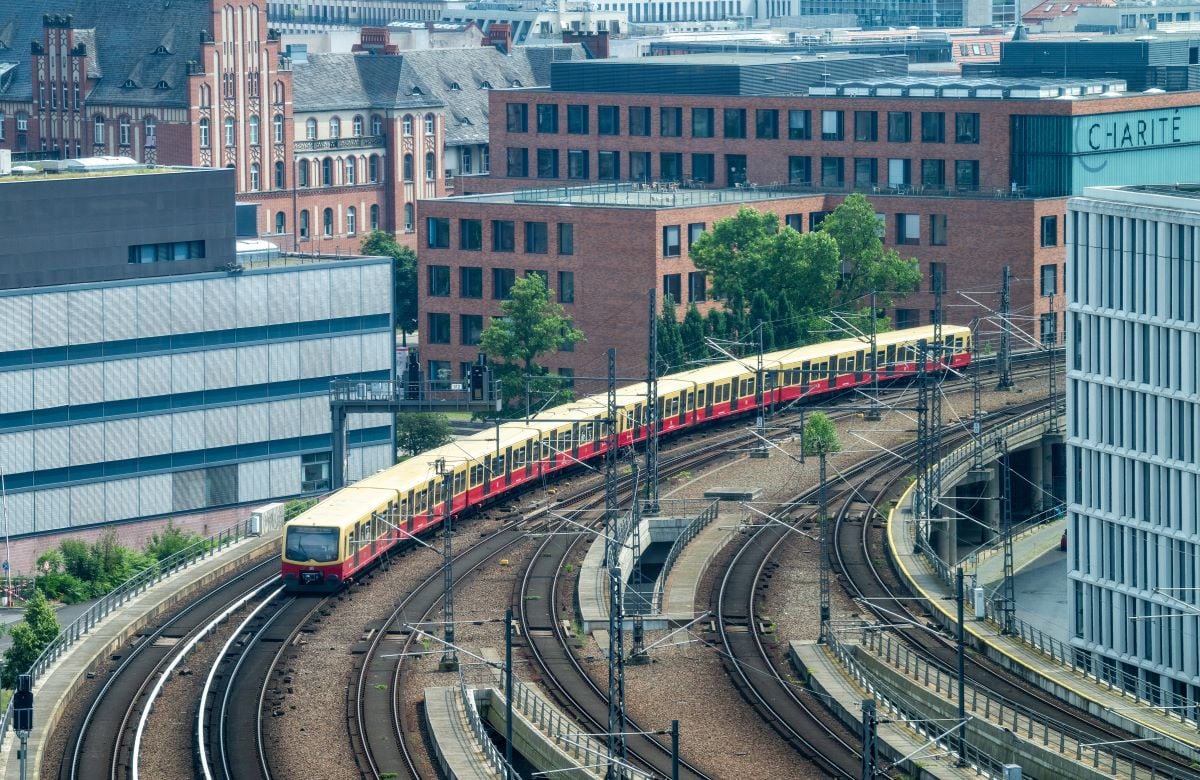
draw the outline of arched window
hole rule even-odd
[[[282,105],[284,102],[285,92],[283,83],[279,81],[275,81],[273,88],[273,102],[278,105]]]
[[[331,138],[340,138],[341,132],[341,127],[340,120],[338,117],[334,117],[329,120],[329,132]]]
[[[405,154],[403,161],[403,180],[407,182],[413,181],[413,158],[412,154]]]
[[[362,115],[356,115],[353,119],[353,135],[356,137],[362,137],[364,132],[364,121]]]
[[[261,187],[261,171],[259,163],[252,163],[250,169],[250,179],[249,183],[251,191],[259,191]]]
[[[435,118],[433,113],[426,114],[424,119],[425,129],[425,133],[431,135],[435,132]]]
[[[301,240],[306,240],[309,238],[310,226],[310,217],[308,209],[300,211],[299,216],[299,235]]]
[[[333,160],[330,158],[324,158],[321,163],[322,169],[322,186],[333,186]]]
[[[226,117],[224,121],[224,140],[225,146],[230,147],[235,146],[235,120],[231,117]]]
[[[199,119],[199,142],[201,148],[209,148],[210,144],[210,124],[209,119],[205,118]]]
[[[311,118],[306,121],[306,134],[305,136],[307,140],[315,140],[317,137],[317,132],[318,124],[316,119]]]
[[[274,226],[274,232],[277,234],[283,234],[286,230],[286,219],[284,211],[276,212]]]
[[[402,132],[404,136],[411,136],[413,127],[413,117],[410,115],[405,115],[402,120]]]
[[[94,119],[94,143],[98,145],[103,145],[105,142],[105,121],[103,117],[98,115]]]
[[[378,155],[370,155],[368,162],[368,167],[369,181],[375,183],[379,181],[379,159]]]
[[[260,143],[260,118],[256,115],[252,115],[249,119],[249,142],[251,146],[258,146]]]
[[[275,189],[284,189],[285,185],[285,167],[283,161],[276,161],[274,164],[274,185]]]
[[[347,208],[346,215],[346,235],[355,235],[357,231],[357,212],[355,207],[351,206]]]
[[[413,230],[414,218],[414,211],[412,203],[406,203],[404,207],[404,222],[405,226],[404,229],[411,232]]]
[[[272,118],[273,128],[273,142],[279,144],[284,142],[284,121],[282,115],[277,114]]]
[[[202,107],[207,107],[211,106],[211,88],[206,84],[202,84],[199,89],[199,105]]]
[[[297,167],[297,186],[302,187],[306,187],[310,186],[309,171],[309,162],[306,160],[299,160]]]
[[[375,136],[380,136],[383,132],[383,119],[378,115],[372,115],[371,120],[371,134]]]
[[[379,229],[379,218],[380,212],[378,204],[373,204],[370,208],[370,229],[373,231]]]
[[[328,237],[332,237],[333,233],[333,212],[332,208],[325,208],[323,212],[322,224],[323,232],[323,236]]]
[[[357,168],[356,159],[352,156],[345,159],[345,176],[344,183],[348,185],[353,185],[357,183]]]
[[[425,154],[425,176],[426,180],[431,181],[435,180],[436,168],[436,159],[434,153],[430,152]]]

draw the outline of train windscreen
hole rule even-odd
[[[288,526],[286,530],[285,555],[289,560],[302,561],[331,562],[338,559],[338,530],[334,528],[324,528],[300,526],[296,527]]]

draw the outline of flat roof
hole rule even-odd
[[[631,59],[627,58],[611,58],[586,61],[590,67],[617,67],[635,65],[640,68],[666,68],[670,67],[716,65],[727,67],[751,66],[792,61],[799,62],[814,62],[830,60],[878,60],[880,55],[848,52],[832,52],[808,55],[789,52],[767,53],[736,53],[730,52],[669,55]]]
[[[29,162],[15,161],[12,166],[13,172],[9,175],[0,176],[0,183],[32,182],[37,181],[53,181],[138,175],[151,175],[171,173],[182,173],[200,170],[214,170],[209,168],[197,168],[178,166],[160,166],[137,163],[132,165],[115,164],[110,167],[96,164],[58,168],[53,167],[62,164],[93,161],[101,158],[88,158],[78,161],[74,160],[62,161],[53,160]]]
[[[446,197],[437,200],[448,202],[467,201],[481,203],[545,206],[576,206],[583,205],[595,207],[645,209],[652,210],[746,203],[817,196],[824,194],[818,190],[749,185],[743,187],[715,189],[688,188],[671,183],[656,184],[617,183],[591,186],[519,189],[511,192]]]

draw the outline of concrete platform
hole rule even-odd
[[[427,687],[424,692],[425,714],[434,751],[444,776],[450,780],[498,780],[502,776],[488,764],[468,722],[459,688],[452,687]]]
[[[86,678],[86,672],[99,660],[120,648],[137,632],[175,605],[217,582],[245,564],[279,552],[281,533],[277,530],[258,537],[248,537],[156,583],[105,617],[52,664],[35,684],[34,730],[29,737],[28,778],[40,777],[46,739],[55,728],[72,696]],[[4,780],[19,780],[18,739],[11,731],[0,748]]]

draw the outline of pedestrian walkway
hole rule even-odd
[[[34,686],[34,728],[29,738],[28,778],[40,777],[45,746],[76,689],[85,681],[88,670],[101,659],[118,650],[139,631],[175,605],[194,594],[222,580],[235,570],[251,562],[260,560],[278,552],[281,533],[277,528],[260,536],[247,536],[153,584],[104,616],[39,675]],[[7,733],[0,749],[0,759],[4,780],[20,780],[19,741],[13,733]]]
[[[485,757],[478,739],[473,733],[464,706],[460,689],[456,686],[442,687],[429,687],[424,690],[425,715],[435,754],[444,776],[450,780],[495,780],[503,776],[490,766]]]

